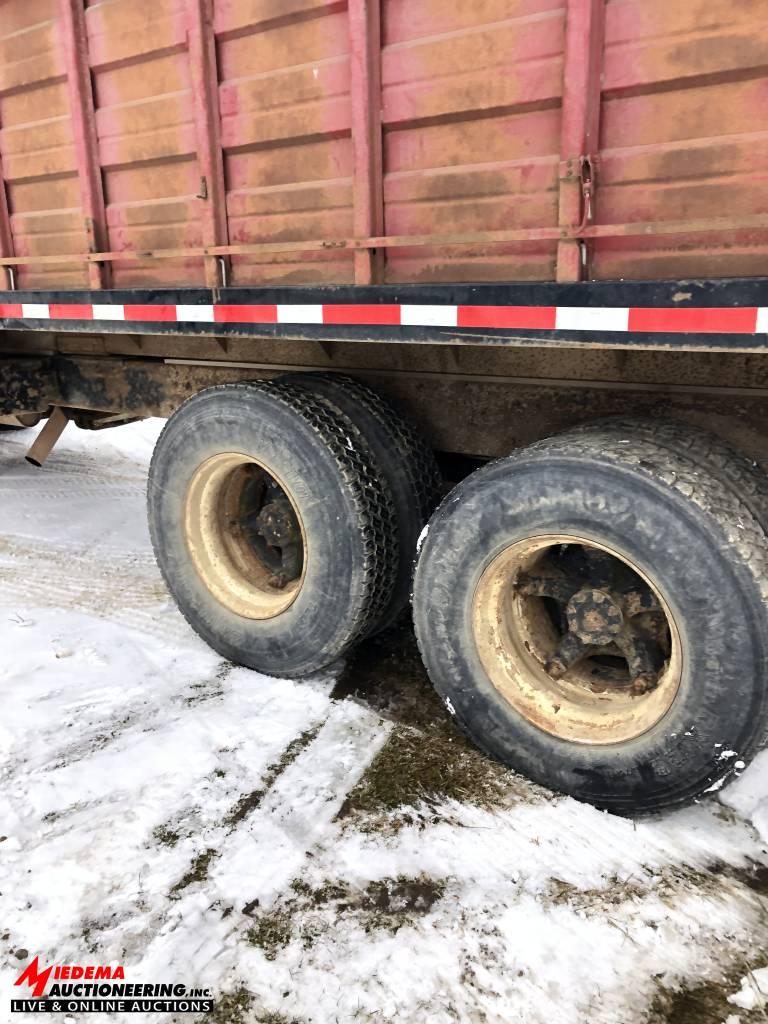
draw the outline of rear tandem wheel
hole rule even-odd
[[[763,742],[768,711],[768,543],[764,529],[735,486],[678,448],[598,426],[541,442],[472,474],[447,497],[432,519],[416,570],[413,617],[422,654],[433,684],[469,735],[489,753],[545,785],[618,812],[656,809],[686,802],[704,791],[718,789],[733,771],[742,769]]]

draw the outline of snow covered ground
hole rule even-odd
[[[220,1000],[210,1022],[284,1024],[354,1021],[561,1024],[658,1022],[748,1024],[768,1017],[768,752],[723,794],[684,811],[635,824],[551,794],[487,762],[459,737],[431,696],[406,631],[369,646],[345,668],[302,683],[269,679],[223,662],[192,634],[169,600],[152,558],[144,517],[145,471],[159,424],[150,422],[91,435],[70,428],[42,471],[21,461],[32,432],[0,435],[0,750],[0,1020],[5,1020],[18,971],[37,953],[44,963],[121,963],[129,981],[173,981],[214,988]]]

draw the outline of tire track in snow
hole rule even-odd
[[[0,601],[14,612],[36,607],[66,608],[96,616],[160,639],[183,642],[191,637],[191,629],[173,605],[155,563],[145,523],[146,466],[117,451],[102,460],[83,451],[62,449],[54,452],[41,471],[19,462],[31,438],[13,439],[3,450],[0,459],[0,503],[18,532],[0,537]]]
[[[359,705],[347,702],[334,705],[317,736],[278,778],[255,813],[225,843],[210,877],[222,897],[235,902],[258,892],[262,904],[268,905],[300,872],[308,851],[318,842],[329,828],[348,793],[358,781],[389,736],[393,726]]]
[[[108,461],[92,453],[85,447],[65,448],[66,442],[75,437],[82,445],[89,445],[89,440],[72,433],[47,458],[42,468],[32,467],[23,460],[34,438],[32,431],[19,437],[3,434],[0,444],[0,491],[10,485],[19,484],[24,487],[33,486],[50,487],[53,483],[59,489],[66,478],[71,477],[79,481],[87,479],[95,484],[109,484],[115,480],[123,482],[136,481],[138,486],[143,485],[146,475],[146,470],[143,461],[114,450],[109,453]]]
[[[256,810],[218,844],[204,882],[187,890],[144,950],[133,971],[142,976],[174,973],[193,979],[191,983],[221,988],[224,977],[238,969],[245,950],[244,934],[253,922],[241,909],[255,898],[261,908],[273,902],[302,872],[314,852],[338,828],[333,820],[346,798],[388,738],[393,725],[352,702],[334,703],[316,736],[276,779]],[[211,907],[227,910],[216,920],[210,912]]]
[[[222,681],[233,666],[223,661],[213,674],[202,673],[193,683],[182,683],[178,693],[160,693],[156,699],[149,699],[140,692],[129,692],[125,700],[107,710],[106,715],[100,713],[101,707],[83,703],[72,709],[71,718],[72,724],[77,723],[79,736],[75,741],[57,745],[56,736],[43,756],[34,761],[18,759],[14,768],[16,774],[21,765],[27,771],[55,772],[93,756],[103,749],[129,740],[136,734],[153,732],[162,728],[170,715],[180,720],[187,715],[193,715],[200,703],[207,700],[226,701],[226,694],[222,688]],[[5,773],[0,768],[0,781]]]
[[[26,538],[6,536],[0,540],[0,598],[5,605],[18,608],[39,607],[65,608],[90,614],[162,639],[180,641],[189,640],[191,629],[172,603],[150,550],[128,552],[97,541],[85,551],[81,545],[53,544],[41,539],[31,543]]]
[[[147,489],[140,483],[134,485],[106,480],[94,483],[91,474],[83,474],[88,483],[83,484],[80,478],[70,474],[56,477],[56,487],[51,487],[50,481],[38,481],[21,478],[9,480],[0,476],[0,498],[4,506],[17,504],[29,511],[31,498],[37,502],[66,503],[82,497],[98,497],[103,500],[133,499],[144,500]]]

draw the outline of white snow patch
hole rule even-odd
[[[768,843],[768,750],[763,750],[754,760],[739,779],[727,788],[720,797],[723,803],[730,807],[743,817],[751,821],[762,837],[764,842]],[[743,761],[736,767],[744,767]]]
[[[725,784],[727,780],[728,776],[724,776],[717,780],[703,791],[705,794],[712,793],[719,791]]]
[[[742,980],[740,991],[728,997],[729,1002],[745,1010],[752,1010],[768,1006],[768,966],[750,971]]]

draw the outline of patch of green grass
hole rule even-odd
[[[295,879],[277,907],[255,917],[252,926],[244,934],[245,941],[262,950],[267,960],[273,961],[292,939],[298,940],[305,949],[311,949],[342,917],[356,918],[367,934],[382,928],[394,934],[402,927],[429,913],[436,902],[444,896],[446,883],[422,875],[414,877],[401,876],[374,881],[361,890],[344,882],[328,880],[315,888],[302,879]]]
[[[165,825],[160,825],[155,828],[152,833],[153,839],[160,844],[172,848],[176,846],[181,837],[180,833],[172,829]]]
[[[431,805],[450,800],[469,803],[488,808],[509,802],[512,774],[500,764],[490,760],[470,745],[451,723],[437,724],[426,732],[406,726],[396,726],[385,744],[347,798],[338,815],[341,820],[354,814],[373,816],[424,803]]]
[[[426,728],[448,719],[446,709],[429,681],[410,624],[403,623],[380,635],[366,640],[354,649],[338,679],[331,696],[335,701],[352,697],[365,703],[380,713],[403,724]]]
[[[729,996],[740,990],[742,979],[752,971],[768,965],[763,956],[757,964],[742,960],[732,964],[719,979],[695,980],[674,989],[660,985],[648,1011],[647,1024],[720,1024],[731,1016],[738,1016],[742,1024],[762,1024],[767,1018],[764,1008],[757,1008],[751,1011],[738,1008],[727,1000]]]
[[[214,1009],[205,1014],[201,1020],[201,1024],[245,1024],[246,1015],[251,1008],[255,997],[243,987],[231,993],[227,993],[216,998]]]
[[[209,848],[199,854],[192,862],[189,869],[182,877],[171,889],[169,894],[171,898],[178,898],[178,894],[189,886],[197,882],[201,882],[206,880],[211,862],[219,855],[215,850]]]
[[[242,795],[225,819],[225,823],[230,826],[234,826],[246,819],[261,803],[266,793],[266,788],[260,788],[249,793]]]
[[[768,897],[768,866],[760,864],[749,859],[745,865],[739,868],[720,863],[716,863],[710,866],[709,871],[717,875],[731,878],[764,897]]]
[[[366,931],[377,929],[385,929],[393,933],[416,917],[426,915],[445,893],[445,883],[422,875],[415,878],[400,876],[394,879],[385,879],[373,882],[366,888],[360,906],[365,915]]]
[[[290,942],[292,935],[292,928],[291,915],[284,911],[275,911],[263,914],[256,918],[253,925],[246,933],[245,938],[249,944],[259,948],[263,951],[266,959],[271,961],[275,960],[279,952]]]
[[[422,815],[409,809],[422,803],[432,807],[449,800],[490,808],[550,797],[546,791],[524,780],[476,749],[459,729],[429,681],[410,625],[402,624],[360,644],[350,658],[331,695],[338,700],[353,698],[364,703],[395,724],[390,737],[343,805],[337,819],[354,819],[354,826],[364,832],[382,831],[391,832],[424,819]]]
[[[312,887],[302,880],[296,880],[290,885],[295,896],[288,900],[282,913],[283,922],[301,913],[307,915],[298,930],[306,949],[328,928],[327,920],[313,916],[313,912],[332,905],[334,917],[349,914],[358,915],[367,933],[382,928],[394,932],[417,917],[426,915],[445,893],[446,883],[421,875],[416,877],[401,876],[374,881],[362,890],[338,881],[329,881],[318,887]]]
[[[200,1018],[199,1024],[291,1024],[303,1024],[298,1020],[274,1011],[261,1011],[255,1007],[255,996],[243,987],[233,992],[216,997],[214,1009]]]
[[[316,906],[323,906],[331,902],[347,899],[351,891],[349,887],[341,883],[329,881],[320,887],[314,888],[302,880],[298,879],[291,882],[291,889],[307,903]]]
[[[309,896],[313,891],[311,886],[302,879],[294,879],[290,884],[290,889],[299,896]]]

